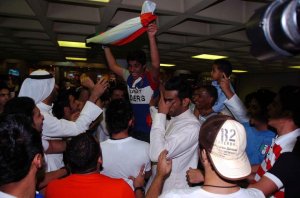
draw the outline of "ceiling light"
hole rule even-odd
[[[233,73],[245,73],[249,71],[243,70],[232,70]]]
[[[202,54],[193,56],[191,57],[193,58],[205,59],[214,60],[218,59],[229,58],[226,56],[214,55],[210,54]]]
[[[174,64],[165,64],[161,63],[160,66],[167,67],[172,67],[176,65]]]
[[[288,68],[296,69],[300,69],[300,66],[289,66]]]
[[[87,0],[90,1],[99,2],[108,3],[111,1],[109,0]]]
[[[58,41],[59,46],[61,47],[65,47],[80,48],[89,48],[91,47],[86,47],[86,44],[84,42],[80,42],[64,41]]]
[[[72,57],[65,57],[66,60],[72,60],[81,61],[85,61],[88,59],[86,58]]]

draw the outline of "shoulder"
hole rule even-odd
[[[262,191],[259,190],[255,188],[251,188],[245,189],[241,188],[239,192],[238,190],[239,196],[247,198],[253,198],[251,197],[259,198],[263,198],[265,197]]]
[[[199,194],[201,190],[201,188],[197,187],[191,187],[193,188],[183,189],[175,189],[162,194],[159,198],[194,198],[199,197]]]

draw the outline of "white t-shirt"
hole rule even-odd
[[[1,191],[0,192],[0,198],[16,198],[16,197],[9,194],[5,193]]]
[[[254,188],[244,189],[242,188],[238,191],[234,193],[228,194],[217,194],[205,191],[200,187],[192,187],[194,188],[184,189],[180,189],[172,190],[161,195],[159,198],[255,198],[263,198],[265,197],[263,193],[259,190]]]
[[[149,143],[138,140],[131,137],[127,137],[127,138],[116,140],[109,139],[105,141],[100,143],[102,151],[103,161],[103,171],[100,172],[107,176],[114,178],[121,178],[125,180],[133,189],[133,181],[127,178],[130,176],[136,177],[138,175],[141,168],[144,163],[145,165],[145,171],[150,171],[151,167],[151,163],[149,155]]]

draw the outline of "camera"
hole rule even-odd
[[[246,28],[247,35],[252,44],[250,52],[256,58],[261,61],[268,61],[280,59],[287,57],[292,57],[300,52],[300,41],[299,22],[300,18],[299,14],[300,8],[300,1],[296,0],[276,0],[268,5],[262,8],[257,10],[247,23]]]

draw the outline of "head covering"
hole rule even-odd
[[[25,79],[21,87],[19,94],[19,96],[26,96],[31,98],[35,101],[35,105],[36,104],[44,100],[50,95],[54,88],[55,82],[53,75],[48,72],[44,70],[36,70],[29,75],[29,77]]]
[[[222,177],[226,179],[232,180],[241,179],[247,176],[251,173],[251,167],[247,156],[245,151],[246,145],[246,133],[244,128],[239,122],[235,121],[232,117],[224,115],[217,115],[209,118],[203,124],[200,131],[199,137],[199,141],[200,147],[205,149],[208,155],[211,160],[213,166],[218,174]]]

